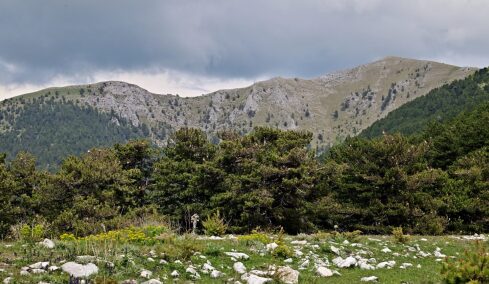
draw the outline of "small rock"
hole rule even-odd
[[[381,251],[385,253],[389,253],[392,252],[388,247],[384,247]]]
[[[12,282],[13,278],[12,277],[8,277],[3,280],[3,284],[10,284]]]
[[[200,279],[201,278],[200,275],[193,266],[189,266],[186,270],[186,272],[190,274],[192,277],[192,278],[196,279]]]
[[[381,268],[379,269],[386,268],[391,268],[395,266],[396,262],[394,261],[387,261],[385,262],[381,262],[377,264],[376,268]]]
[[[243,263],[239,262],[237,262],[233,264],[233,267],[234,271],[238,273],[238,274],[242,274],[246,273],[246,268]]]
[[[49,266],[49,262],[39,262],[29,265],[29,268],[32,269],[45,269]]]
[[[164,283],[156,279],[151,279],[142,283],[140,284],[160,284]]]
[[[328,277],[333,276],[333,270],[332,272],[329,268],[323,267],[318,267],[316,270],[316,272],[319,276],[324,277]]]
[[[174,270],[170,275],[174,278],[178,278],[180,275],[177,270]]]
[[[158,262],[161,264],[168,264],[168,262],[166,260],[162,259]]]
[[[290,243],[293,245],[306,245],[308,242],[305,240],[300,240],[302,241],[296,240],[295,240]]]
[[[152,276],[152,272],[148,270],[144,269],[143,269],[140,274],[141,277],[144,278],[148,279]]]
[[[292,263],[293,261],[293,259],[292,258],[288,258],[284,260],[284,263]]]
[[[217,270],[213,270],[210,275],[210,277],[216,279],[214,278],[218,278],[222,276],[223,274],[223,273]]]
[[[39,242],[39,245],[43,246],[49,249],[53,249],[55,247],[55,243],[51,240],[46,238],[46,239],[42,240],[44,241]]]
[[[340,255],[340,249],[334,246],[331,246],[330,248],[332,252],[336,254],[336,255]]]
[[[275,250],[278,246],[279,245],[274,242],[271,243],[266,245],[266,247],[267,251],[271,251]]]
[[[333,258],[333,262],[337,267],[342,268],[347,268],[356,265],[357,261],[354,257],[353,257],[350,256],[345,259],[338,257],[334,259]]]
[[[269,278],[266,278],[251,274],[247,275],[246,275],[245,279],[242,278],[242,279],[247,281],[248,284],[261,284],[269,282],[272,282],[273,280]],[[242,275],[245,276],[245,275],[246,274]]]
[[[405,269],[413,266],[413,264],[409,263],[402,263],[400,267],[401,269]]]
[[[24,271],[23,269],[20,273],[21,276],[26,276],[31,274],[27,271],[25,269]]]
[[[61,266],[61,269],[65,272],[76,278],[82,278],[89,277],[90,275],[98,273],[98,268],[95,264],[91,263],[84,265],[73,262],[67,262]]]
[[[33,269],[30,271],[34,274],[40,274],[45,273],[47,272],[43,269]]]
[[[236,252],[225,252],[226,255],[232,257],[236,259],[249,259],[249,256],[247,254]]]
[[[294,284],[298,283],[299,279],[299,271],[293,269],[287,266],[280,266],[282,267],[278,267],[277,271],[274,274],[280,281],[286,284]]]
[[[359,280],[362,282],[377,282],[378,278],[379,277],[374,276],[371,276],[367,277],[363,277]]]

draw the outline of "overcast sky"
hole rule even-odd
[[[244,0],[197,0],[193,1],[177,0],[0,0],[0,99],[49,86],[84,83],[108,80],[122,80],[137,84],[155,93],[178,93],[184,96],[197,95],[219,89],[245,86],[255,81],[277,76],[308,78],[369,62],[390,55],[440,61],[457,65],[483,67],[489,65],[489,0]]]

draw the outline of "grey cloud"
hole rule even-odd
[[[310,77],[389,55],[431,59],[442,58],[450,61],[451,56],[461,62],[465,58],[481,58],[480,66],[489,64],[489,17],[489,2],[485,0],[434,0],[430,1],[412,0],[334,0],[330,1],[310,0],[301,1],[283,0],[217,0],[213,1],[101,0],[68,1],[64,0],[0,0],[0,83],[44,83],[56,76],[85,77],[94,72],[116,70],[139,71],[170,69],[191,74],[230,78],[236,77],[251,78],[266,75]]]

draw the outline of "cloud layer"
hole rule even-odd
[[[281,76],[310,77],[367,62],[388,55],[438,60],[459,65],[485,66],[489,64],[489,1],[485,0],[307,0],[303,1],[283,0],[217,0],[211,1],[161,0],[91,0],[77,1],[55,0],[1,0],[0,5],[0,84],[4,90],[21,86],[43,86],[60,80],[83,83],[121,73],[132,74],[136,78],[153,78],[153,85],[162,80],[158,87],[165,88],[172,79],[161,79],[164,74],[182,74],[190,85],[204,81],[215,82],[250,82],[258,78]]]

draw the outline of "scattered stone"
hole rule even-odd
[[[268,278],[261,277],[253,274],[243,274],[242,279],[243,280],[244,280],[249,284],[261,284],[274,281],[272,279]]]
[[[201,278],[200,275],[193,266],[189,266],[186,270],[186,272],[190,274],[192,278],[196,279],[200,279]]]
[[[151,271],[144,269],[143,269],[140,274],[141,277],[144,278],[149,279],[152,275],[153,273]]]
[[[3,284],[10,284],[12,282],[13,278],[12,277],[8,277],[3,280]]]
[[[236,259],[249,259],[249,256],[248,255],[244,253],[234,252],[225,252],[226,255],[232,257]]]
[[[350,256],[345,259],[344,259],[340,257],[333,259],[333,262],[337,267],[342,268],[347,268],[356,265],[357,261],[354,257],[353,257]]]
[[[328,268],[324,267],[318,267],[316,270],[316,272],[319,276],[324,277],[328,277],[333,276],[333,271]]]
[[[413,264],[409,263],[402,263],[400,267],[401,269],[405,269],[413,266]]]
[[[330,248],[332,252],[338,255],[340,255],[340,249],[334,246],[331,246]]]
[[[55,247],[55,243],[51,240],[46,238],[46,239],[42,240],[44,241],[39,242],[39,245],[43,246],[49,249],[53,249]]]
[[[82,278],[89,277],[90,275],[98,273],[98,268],[95,264],[91,263],[84,265],[74,262],[67,262],[61,266],[61,269],[65,272],[76,278]]]
[[[377,264],[376,268],[380,269],[385,268],[391,268],[395,266],[396,262],[394,261],[388,261],[384,262],[381,262]]]
[[[47,272],[43,269],[33,269],[32,268],[31,273],[36,274],[40,274],[45,273]]]
[[[237,262],[233,264],[233,267],[234,271],[238,273],[238,274],[242,274],[246,273],[246,268],[243,263],[239,262]]]
[[[274,242],[271,243],[266,245],[267,252],[268,251],[274,251],[278,246],[279,245]]]
[[[49,266],[49,262],[39,262],[29,265],[29,268],[32,269],[45,269]]]
[[[218,278],[222,276],[223,274],[223,273],[217,270],[213,270],[210,275],[210,277],[216,279],[214,278]]]
[[[161,264],[168,264],[168,262],[166,260],[162,259],[158,262]]]
[[[299,271],[293,269],[287,266],[280,266],[274,274],[280,281],[286,284],[294,284],[298,283],[299,279]]]
[[[377,282],[378,278],[379,277],[374,276],[371,276],[367,277],[363,277],[359,280],[362,282]]]
[[[30,275],[29,271],[25,270],[22,270],[20,273],[21,276],[25,276]]]
[[[305,240],[295,240],[290,243],[293,245],[306,245],[308,242]]]
[[[174,278],[178,278],[180,275],[177,270],[174,270],[170,275]]]
[[[392,252],[388,247],[384,247],[381,251],[385,253],[391,253]]]
[[[293,259],[292,258],[288,258],[284,260],[284,263],[293,263]]]
[[[374,266],[370,264],[366,262],[368,261],[359,261],[357,264],[360,269],[365,270],[375,270],[375,266]]]
[[[223,240],[224,238],[217,236],[211,236],[210,235],[209,240]]]
[[[151,279],[142,283],[140,284],[160,284],[164,283],[156,279]]]
[[[438,247],[437,247],[434,253],[434,256],[438,258],[442,258],[446,257],[446,255],[441,253],[441,249]]]

